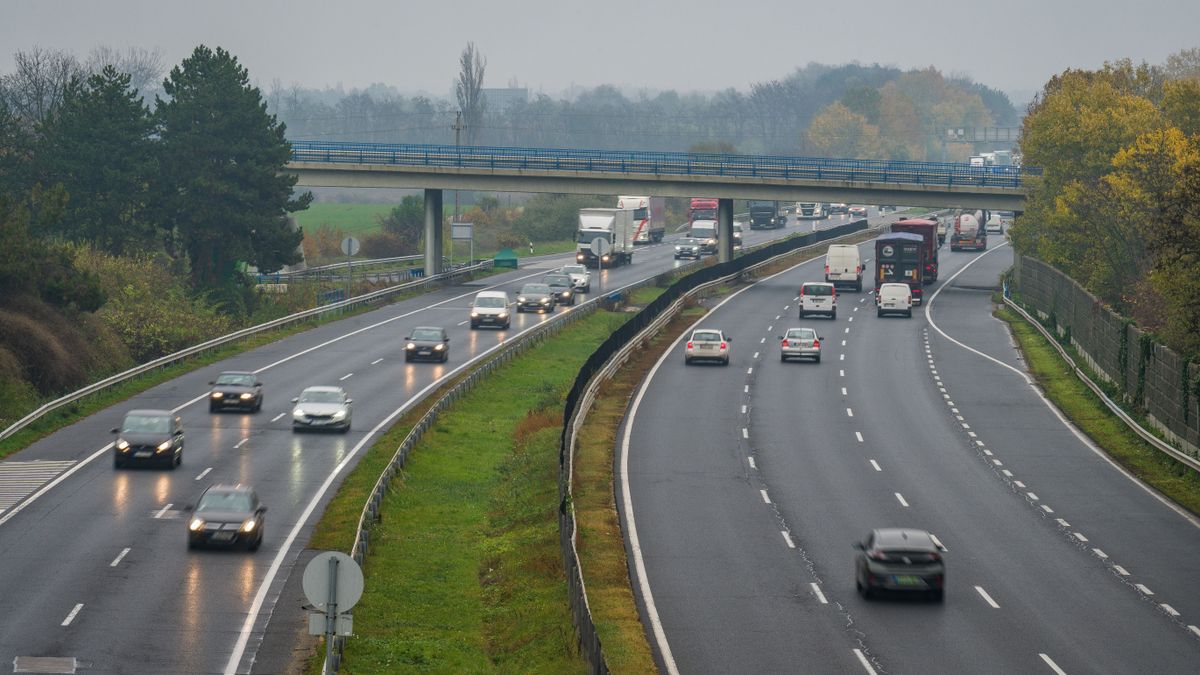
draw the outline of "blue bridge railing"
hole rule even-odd
[[[296,163],[313,162],[504,170],[561,171],[689,176],[737,177],[794,180],[824,180],[945,186],[1025,188],[1029,178],[1041,175],[1041,168],[1009,166],[980,167],[957,163],[696,153],[564,149],[404,144],[380,144],[315,141],[292,141],[292,161]]]

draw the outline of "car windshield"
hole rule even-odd
[[[791,329],[786,333],[786,337],[790,339],[816,339],[816,334],[814,330],[810,329]]]
[[[710,228],[692,228],[689,236],[692,238],[707,239],[715,236],[715,230]]]
[[[695,342],[717,342],[721,341],[721,337],[719,333],[713,332],[697,332],[693,334],[692,339]]]
[[[221,374],[216,381],[216,385],[252,386],[256,383],[254,376],[245,374]]]
[[[497,297],[484,297],[476,299],[475,306],[481,308],[503,308],[506,304],[503,298]]]
[[[196,512],[215,511],[229,511],[246,512],[251,510],[251,498],[247,493],[227,491],[210,491],[204,494],[196,508]]]
[[[521,295],[544,295],[549,293],[549,286],[545,284],[528,284],[522,288]]]
[[[813,296],[829,296],[833,294],[833,287],[830,285],[806,285],[803,289],[803,294]]]
[[[304,391],[299,398],[299,401],[303,403],[342,403],[342,393],[335,391]]]
[[[439,341],[443,339],[443,334],[440,329],[430,328],[418,328],[413,330],[411,337],[414,340],[422,340]]]
[[[146,415],[127,415],[122,426],[122,431],[128,433],[169,433],[171,426],[171,420],[168,416]]]
[[[585,266],[579,265],[574,265],[570,266],[564,266],[561,271],[565,274],[574,275],[572,274],[587,275],[587,270]]]
[[[569,286],[571,282],[569,276],[565,275],[546,275],[543,280],[548,286]]]

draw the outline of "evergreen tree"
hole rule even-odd
[[[66,213],[56,224],[57,233],[71,240],[92,242],[97,248],[116,254],[157,247],[157,227],[147,208],[150,183],[157,170],[152,142],[153,124],[151,115],[137,91],[130,86],[130,75],[118,72],[112,65],[84,81],[73,81],[64,93],[62,105],[43,125],[41,146],[36,156],[39,176],[46,185],[61,183],[69,196]]]
[[[260,90],[250,85],[247,71],[230,52],[201,45],[168,75],[162,86],[168,100],[159,100],[156,112],[160,127],[160,159],[165,222],[172,226],[190,261],[194,284],[203,289],[231,289],[241,285],[235,273],[238,263],[247,263],[269,273],[301,259],[297,249],[303,234],[288,227],[286,214],[306,208],[312,198],[310,192],[292,200],[296,176],[282,172],[291,152],[283,124],[268,112]]]

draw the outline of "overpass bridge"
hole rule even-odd
[[[298,176],[298,187],[375,187],[425,189],[426,216],[426,269],[435,272],[440,268],[441,230],[442,192],[447,189],[511,192],[598,194],[647,194],[677,197],[703,196],[720,198],[719,221],[726,242],[731,241],[732,199],[747,199],[917,205],[935,207],[1023,211],[1026,191],[1041,169],[1017,167],[977,167],[954,163],[722,154],[400,144],[373,144],[294,140],[286,170]],[[722,250],[722,260],[732,252]]]

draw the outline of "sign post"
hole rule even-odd
[[[590,244],[590,250],[597,256],[598,262],[598,273],[600,288],[600,295],[603,295],[603,257],[613,250],[611,242],[602,237],[595,237]]]
[[[347,237],[341,241],[341,250],[346,255],[347,273],[347,278],[345,288],[345,299],[349,299],[351,295],[352,281],[352,262],[350,256],[356,255],[360,248],[360,243],[355,237]]]
[[[470,243],[470,253],[469,264],[473,264],[474,260],[473,243],[473,223],[457,222],[451,224],[452,228],[451,237],[452,241],[451,248],[453,254],[453,242],[457,240],[468,240]]]
[[[353,558],[341,552],[327,551],[317,555],[306,565],[302,580],[302,586],[307,598],[316,610],[309,614],[309,633],[316,635],[324,634],[326,641],[326,654],[324,669],[325,675],[334,675],[336,671],[333,653],[335,636],[348,636],[352,634],[352,616],[347,612],[360,600],[364,586],[363,576],[360,568]]]

